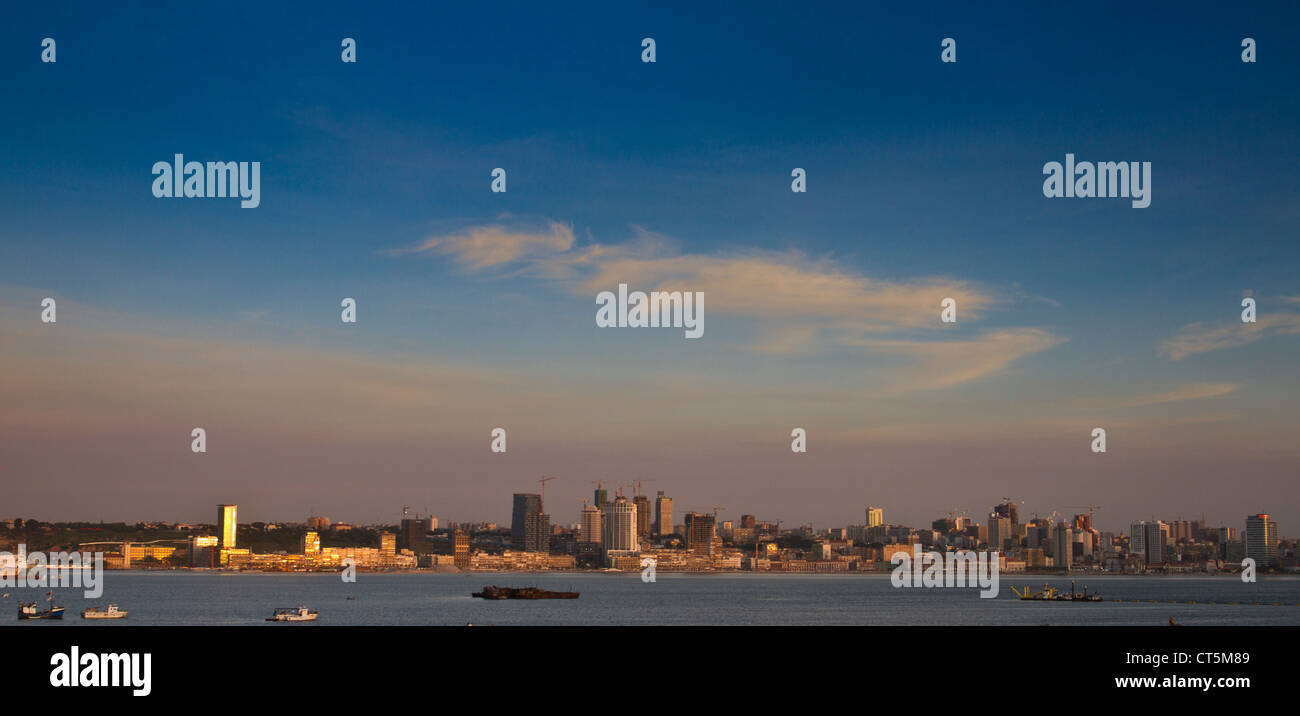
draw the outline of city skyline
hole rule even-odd
[[[317,512],[377,523],[401,504],[503,523],[503,499],[549,474],[548,513],[576,517],[592,481],[670,486],[678,515],[722,504],[789,523],[853,524],[865,504],[885,505],[888,519],[920,526],[955,507],[979,515],[997,494],[1051,509],[1097,503],[1113,531],[1145,518],[1199,517],[1236,527],[1242,516],[1268,511],[1282,527],[1298,524],[1300,322],[1295,165],[1300,76],[1300,40],[1280,30],[1300,9],[1192,5],[1123,11],[1148,20],[1117,28],[1108,8],[1045,8],[901,10],[886,24],[874,8],[798,10],[774,4],[724,22],[696,22],[689,8],[508,8],[447,7],[355,12],[329,3],[305,18],[291,8],[227,9],[19,8],[0,33],[9,72],[0,92],[5,171],[0,173],[0,468],[6,514],[55,520],[197,519],[222,500],[249,506],[251,520]],[[1045,198],[1042,168],[1066,158],[1152,162],[1150,206]],[[703,293],[706,333],[597,328],[596,295],[620,286]],[[260,161],[261,201],[155,199],[150,168],[179,154],[198,161]],[[1054,29],[1067,26],[1091,43],[1087,57],[1062,51]],[[38,40],[59,38],[58,63],[38,62]],[[339,62],[340,38],[356,37],[358,63]],[[1240,39],[1258,39],[1261,61],[1242,63]],[[940,39],[957,38],[959,62],[940,62]],[[658,39],[656,63],[640,62],[642,37]],[[940,323],[940,301],[957,299],[957,323]],[[40,321],[44,297],[58,299],[57,323]],[[490,191],[495,167],[509,170],[508,192]],[[339,321],[343,298],[357,300],[357,323]],[[807,430],[807,453],[790,452],[792,429]],[[1241,323],[1242,299],[1257,301],[1258,322]],[[1107,430],[1107,453],[1090,451],[1094,427]],[[193,428],[206,430],[207,453],[190,452]],[[791,192],[793,168],[807,169],[807,192]],[[489,449],[496,427],[509,433],[506,453]]]
[[[1240,517],[1238,525],[1223,520],[1217,523],[1203,515],[1148,515],[1113,528],[1097,517],[1098,505],[1075,505],[1070,510],[1022,511],[1023,503],[1013,502],[994,503],[987,510],[974,512],[955,508],[938,512],[933,518],[914,522],[889,520],[889,511],[878,505],[867,505],[860,513],[862,519],[841,523],[822,523],[781,520],[747,512],[708,514],[718,527],[725,522],[741,523],[747,517],[764,524],[778,523],[793,531],[808,526],[819,532],[855,526],[900,526],[923,530],[936,521],[961,517],[970,524],[994,528],[995,520],[1002,519],[1010,525],[1025,525],[1041,518],[1057,525],[1069,525],[1082,517],[1100,532],[1125,534],[1138,523],[1187,524],[1203,523],[1205,529],[1230,528],[1244,534],[1252,519],[1271,516],[1269,512],[1252,512]],[[602,511],[594,498],[581,498],[573,520],[565,520],[562,516],[539,512],[541,508],[537,493],[513,493],[511,515],[505,519],[461,519],[453,513],[417,510],[404,505],[394,521],[340,519],[340,515],[314,511],[302,520],[257,518],[244,521],[240,524],[264,523],[306,526],[315,530],[329,530],[332,524],[368,527],[398,527],[405,536],[408,523],[435,524],[428,531],[451,531],[454,526],[492,524],[511,533],[511,543],[518,548],[537,549],[541,543],[537,537],[526,538],[534,528],[526,527],[527,516],[536,513],[547,519],[539,524],[546,534],[559,530],[585,532],[591,530],[600,531],[599,523],[594,527],[588,524],[589,510]],[[224,540],[234,535],[226,526],[236,524],[235,518],[225,519],[227,508],[234,509],[238,504],[219,503],[217,522],[209,523],[204,520],[171,520],[172,524],[214,525]],[[97,522],[92,520],[45,519],[28,515],[0,515],[0,519],[33,519],[45,523]],[[657,517],[650,517],[652,530],[642,533],[638,516],[637,536],[664,534]],[[606,506],[625,500],[632,505],[632,498],[621,494],[609,495]],[[1276,520],[1270,519],[1276,539],[1291,539],[1287,532],[1278,529]],[[170,522],[162,519],[120,520],[125,524]],[[659,497],[667,500],[671,511],[675,496],[660,492]],[[666,523],[667,528],[689,528],[686,522]],[[679,515],[703,515],[707,513],[685,510]],[[596,489],[596,496],[608,490]]]

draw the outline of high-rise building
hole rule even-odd
[[[414,551],[426,542],[427,532],[431,529],[429,520],[416,518],[417,519],[402,518],[400,525],[399,537],[397,545],[399,549],[409,549]]]
[[[637,513],[637,533],[638,537],[648,536],[651,529],[651,506],[648,496],[642,495],[636,495],[633,499],[633,503]]]
[[[1009,518],[1012,524],[1019,524],[1018,515],[1018,509],[1016,503],[1009,501],[996,505],[993,509],[992,514],[1001,517]]]
[[[879,526],[884,524],[883,513],[883,509],[869,506],[866,510],[866,526],[869,528]]]
[[[594,505],[585,505],[581,514],[579,541],[592,544],[600,544],[602,540],[602,511]]]
[[[695,555],[712,555],[715,532],[715,515],[705,513],[689,512],[685,517],[686,547]]]
[[[301,552],[305,555],[315,555],[321,553],[321,546],[319,534],[315,531],[309,530],[303,536],[300,542]]]
[[[219,547],[223,549],[236,549],[237,504],[218,504],[218,536],[220,540]]]
[[[1006,541],[1011,538],[1012,520],[1008,517],[995,515],[990,515],[988,523],[988,536],[987,543],[990,550],[1000,551],[1004,549]]]
[[[548,515],[544,513],[531,513],[526,516],[524,551],[533,552],[549,552],[552,529]]]
[[[1258,568],[1275,566],[1278,560],[1277,555],[1278,540],[1276,523],[1270,520],[1270,515],[1265,513],[1255,514],[1246,518],[1246,553],[1248,557],[1254,560]]]
[[[391,555],[396,553],[397,534],[389,532],[383,532],[379,534],[378,547],[381,553]]]
[[[604,511],[602,543],[602,549],[607,563],[610,563],[612,557],[634,554],[639,548],[636,526],[637,512],[635,504],[620,495],[614,502],[608,504],[608,509]]]
[[[1065,523],[1061,523],[1056,526],[1053,538],[1053,565],[1055,569],[1068,570],[1073,562],[1073,549],[1074,537],[1072,528]]]
[[[1040,547],[1050,551],[1051,529],[1051,521],[1046,518],[1035,518],[1025,527],[1025,540],[1027,548],[1031,549]]]
[[[655,529],[654,531],[656,535],[664,536],[673,534],[673,510],[672,499],[666,496],[663,491],[658,491],[655,506]]]
[[[328,517],[320,516],[310,516],[307,524],[309,529],[319,531],[329,530],[331,523]]]
[[[1139,521],[1132,524],[1130,530],[1130,554],[1140,555],[1147,564],[1163,563],[1165,559],[1165,550],[1169,533],[1167,523],[1156,521]]]
[[[756,529],[756,517],[753,515],[742,514],[740,522],[740,527],[743,529]]]
[[[462,569],[468,568],[470,561],[470,543],[469,534],[462,530],[457,529],[452,532],[451,539],[455,566]]]
[[[594,493],[594,503],[597,508],[603,511],[609,503],[607,490],[602,488],[598,482],[598,486]]]
[[[513,547],[522,551],[535,552],[549,551],[550,526],[549,517],[541,512],[542,504],[540,495],[531,493],[515,493],[514,497],[511,531],[511,542]]]

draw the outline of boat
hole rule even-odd
[[[481,592],[473,592],[472,597],[497,600],[504,599],[577,599],[581,593],[576,592],[562,592],[545,590],[536,587],[514,588],[493,586],[485,586]]]
[[[1060,592],[1044,583],[1042,590],[1031,593],[1027,587],[1023,593],[1011,586],[1012,591],[1022,600],[1033,601],[1057,601],[1080,602],[1102,602],[1100,594],[1089,594],[1085,584],[1083,592],[1074,592],[1075,585],[1072,580],[1070,592]]]
[[[65,607],[52,605],[47,610],[38,610],[36,601],[28,603],[20,603],[17,616],[18,620],[45,619],[62,619]]]
[[[266,621],[277,622],[290,622],[313,621],[318,618],[318,612],[310,610],[302,604],[297,607],[286,607],[276,608],[272,616],[267,618]]]
[[[106,609],[101,609],[97,607],[91,607],[83,610],[82,615],[83,619],[120,619],[128,616],[128,612],[123,610],[118,609],[117,604],[109,604]]]

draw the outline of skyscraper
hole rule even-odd
[[[426,535],[430,528],[430,522],[426,519],[417,519],[402,518],[400,525],[398,544],[398,549],[409,549],[413,551],[426,542]]]
[[[602,515],[601,510],[593,505],[585,505],[581,514],[579,542],[600,544],[602,540]]]
[[[697,555],[711,555],[713,549],[714,525],[715,519],[712,514],[690,512],[685,516],[686,540],[688,550]]]
[[[1074,539],[1073,530],[1065,522],[1056,526],[1053,538],[1053,564],[1056,569],[1068,570],[1073,562],[1073,545]]]
[[[604,512],[602,546],[607,564],[612,557],[634,554],[639,548],[636,526],[637,512],[635,504],[620,495],[616,500],[608,505],[608,510]]]
[[[869,506],[866,510],[866,526],[869,528],[879,526],[884,524],[883,513],[883,509]]]
[[[1018,519],[1018,510],[1017,506],[1014,502],[1009,501],[999,504],[994,507],[992,514],[1001,517],[1009,518],[1012,524],[1019,524]]]
[[[514,493],[511,532],[511,544],[516,549],[532,552],[549,551],[550,532],[549,516],[541,513],[542,505],[540,495],[532,493]]]
[[[1167,523],[1156,521],[1140,521],[1132,524],[1130,534],[1130,553],[1141,556],[1147,564],[1163,563],[1165,559],[1164,553],[1167,542],[1168,530]]]
[[[234,549],[236,545],[237,505],[233,504],[218,504],[218,525],[219,547],[223,549]]]
[[[661,536],[673,534],[673,510],[672,499],[666,496],[663,491],[658,491],[655,506],[656,513],[655,520],[655,528],[654,533]]]
[[[451,543],[453,554],[454,565],[459,568],[463,569],[468,567],[470,563],[470,541],[468,533],[459,529],[455,529],[451,535]]]
[[[1246,548],[1247,556],[1255,561],[1257,567],[1262,568],[1277,565],[1277,548],[1278,544],[1276,523],[1270,520],[1270,515],[1266,513],[1255,514],[1246,518]]]
[[[1005,543],[1011,536],[1012,524],[1012,520],[1008,517],[994,514],[990,516],[988,523],[988,536],[987,543],[990,550],[1000,551],[1004,549]]]
[[[643,537],[650,534],[651,526],[651,508],[649,498],[644,495],[636,495],[633,499],[633,503],[637,513],[637,521],[636,530],[638,537]]]

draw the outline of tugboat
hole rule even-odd
[[[37,602],[24,603],[20,603],[17,616],[18,620],[45,619],[62,619],[65,607],[53,605],[51,596],[48,600],[51,606],[45,610],[37,610]]]
[[[1031,593],[1027,588],[1023,593],[1011,586],[1012,591],[1022,600],[1039,601],[1099,602],[1103,601],[1099,594],[1089,594],[1085,584],[1083,592],[1074,592],[1075,584],[1072,580],[1070,593],[1059,592],[1045,583],[1041,591]]]
[[[512,588],[493,586],[485,586],[481,592],[473,592],[472,597],[497,600],[506,599],[527,599],[531,600],[544,599],[575,599],[580,596],[580,592],[561,592],[545,590],[536,587]]]
[[[317,619],[318,615],[318,611],[313,611],[302,605],[297,607],[283,608],[276,608],[272,617],[265,618],[267,622],[292,622],[313,621]]]
[[[102,610],[97,607],[91,607],[83,610],[82,615],[83,619],[119,619],[128,617],[128,612],[123,610],[119,610],[116,604],[109,604],[107,608]]]

